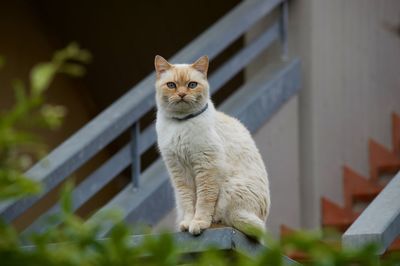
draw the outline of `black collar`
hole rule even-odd
[[[175,120],[182,121],[188,120],[197,116],[201,114],[205,111],[206,111],[208,107],[208,102],[201,110],[195,113],[193,113],[181,118],[175,117],[171,117]]]

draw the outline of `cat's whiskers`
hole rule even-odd
[[[169,96],[168,103],[170,105],[172,105],[178,103],[181,99],[177,97],[173,96],[171,96],[170,98]]]

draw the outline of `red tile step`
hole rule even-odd
[[[382,174],[393,174],[400,170],[400,159],[392,152],[377,142],[371,139],[369,142],[369,155],[370,169],[371,181],[378,183],[379,177]]]
[[[387,251],[388,253],[396,251],[397,252],[399,252],[400,250],[400,237],[398,237],[389,247]]]
[[[392,115],[392,137],[393,153],[399,157],[400,159],[400,117],[398,114],[394,113]]]
[[[293,260],[297,261],[298,262],[306,262],[310,260],[308,255],[300,251],[291,251],[284,254]],[[283,238],[291,235],[295,233],[296,231],[293,229],[285,225],[281,225],[280,228],[280,234],[281,238]]]
[[[344,165],[343,170],[343,186],[344,192],[345,208],[350,212],[353,208],[353,204],[358,201],[367,202],[371,201],[382,191],[382,186],[374,183],[362,176],[358,173],[349,167]]]
[[[352,211],[342,207],[336,204],[330,200],[324,197],[321,198],[322,219],[322,223],[323,227],[333,228],[341,232],[344,232],[355,220],[360,215]]]

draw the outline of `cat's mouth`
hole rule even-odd
[[[189,104],[189,101],[184,99],[179,99],[181,100],[177,100],[175,103],[175,104],[179,104],[184,103],[185,104]]]
[[[168,101],[168,105],[169,105],[175,109],[179,109],[180,110],[185,109],[185,110],[192,107],[195,103],[194,99],[193,99],[189,97],[182,97],[184,98],[179,98],[171,99]]]

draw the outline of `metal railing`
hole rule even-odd
[[[72,197],[73,210],[77,210],[116,176],[131,166],[132,182],[109,202],[102,209],[118,207],[123,209],[126,220],[156,221],[172,208],[174,204],[167,174],[161,161],[157,160],[143,173],[140,168],[140,158],[143,153],[156,143],[156,135],[153,123],[140,132],[139,120],[155,106],[154,89],[155,74],[153,72],[81,129],[53,151],[44,159],[31,168],[26,174],[30,178],[40,181],[44,184],[44,190],[40,195],[16,201],[9,201],[0,204],[1,217],[9,222],[18,217],[50,191],[58,185],[125,131],[130,129],[131,140],[127,144],[87,177],[74,189]],[[191,62],[205,54],[212,60],[237,39],[242,36],[256,23],[277,8],[281,8],[279,18],[253,41],[248,43],[210,75],[209,80],[212,94],[216,92],[272,44],[280,39],[282,50],[282,54],[286,59],[259,70],[253,79],[249,80],[222,104],[221,109],[237,117],[253,132],[269,119],[300,87],[300,68],[298,59],[287,59],[287,1],[281,0],[247,0],[242,2],[207,30],[191,42],[170,59],[171,62]],[[42,217],[58,211],[60,206],[56,203],[50,209],[28,227],[25,232],[41,230]],[[149,212],[149,207],[159,210]],[[156,192],[157,198],[152,197]]]
[[[379,254],[383,254],[400,233],[400,171],[397,174],[384,189],[362,213],[358,218],[342,236],[342,241],[345,246],[357,248],[369,243],[375,243],[379,245]]]

